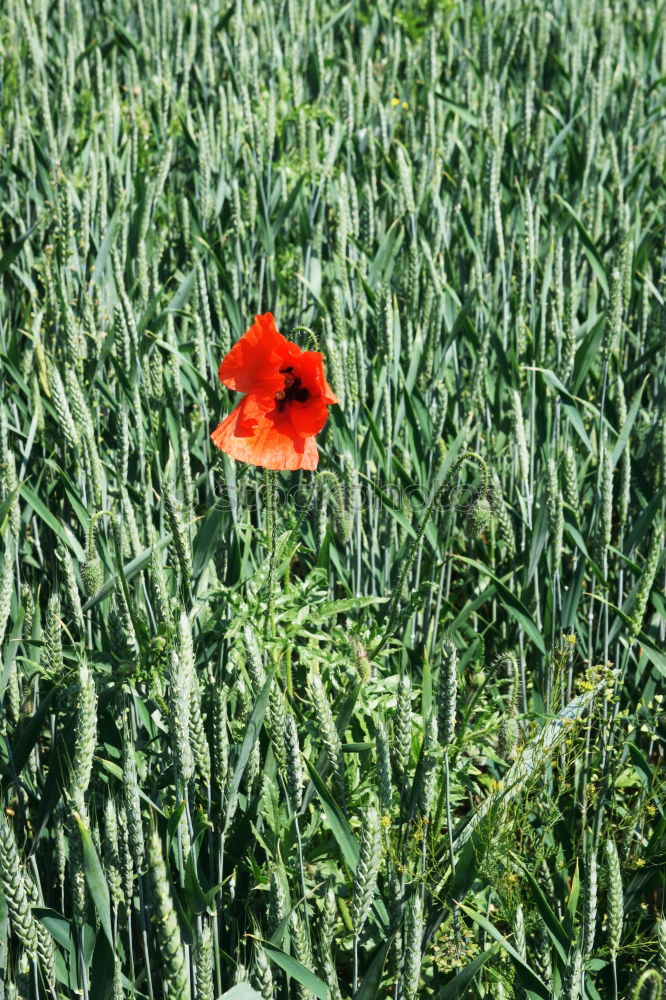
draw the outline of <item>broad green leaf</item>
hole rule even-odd
[[[110,895],[104,872],[89,830],[79,814],[74,810],[72,814],[78,827],[82,845],[85,879],[102,926],[112,951],[114,951],[114,942],[111,916]]]
[[[262,944],[268,956],[291,977],[320,1000],[329,1000],[329,992],[326,984],[294,958],[266,940]]]
[[[567,966],[568,956],[572,942],[570,936],[548,903],[540,887],[526,866],[521,863],[520,868],[522,873],[528,881],[536,907],[550,937],[559,955],[563,968]]]
[[[358,844],[341,809],[329,791],[313,764],[304,758],[309,773],[325,812],[328,824],[336,840],[350,871],[354,874],[358,862],[359,852]]]
[[[62,524],[53,514],[41,499],[27,484],[23,483],[20,489],[20,493],[24,500],[31,506],[35,513],[74,554],[79,561],[84,561],[84,551],[78,541]]]

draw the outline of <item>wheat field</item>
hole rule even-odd
[[[663,5],[653,0],[494,0],[387,3],[244,0],[4,0],[0,23],[0,1000],[311,1000],[658,1000],[666,995],[666,788],[664,778],[666,359],[666,38]],[[318,437],[318,470],[268,473],[218,451],[209,435],[238,400],[218,381],[218,365],[258,314],[271,311],[288,339],[320,350],[337,401]]]

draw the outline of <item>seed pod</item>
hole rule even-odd
[[[499,478],[495,470],[493,468],[491,477],[492,487],[492,509],[497,521],[499,537],[503,540],[506,545],[506,557],[509,561],[515,554],[516,550],[516,542],[512,519],[509,511],[505,502],[503,493]]]
[[[94,680],[86,666],[83,662],[79,667],[79,687],[76,707],[75,740],[73,758],[73,782],[83,797],[89,786],[96,744],[97,720],[97,698]]]
[[[563,469],[564,475],[564,496],[567,503],[574,511],[578,512],[579,501],[579,497],[577,473],[575,454],[571,445],[568,445],[565,452]]]
[[[52,935],[39,920],[33,918],[37,941],[37,954],[44,978],[52,989],[56,981],[55,953]],[[27,874],[24,876],[27,895],[33,906],[44,905],[43,899],[36,884],[31,876]]]
[[[342,748],[340,737],[337,731],[326,692],[319,674],[313,670],[308,679],[308,691],[310,702],[315,714],[320,738],[327,753],[328,761],[335,778],[343,810],[346,810],[346,794]]]
[[[263,1000],[273,1000],[274,994],[273,978],[271,964],[268,958],[265,949],[258,943],[256,943],[253,951],[254,957],[254,974],[253,978],[256,987],[259,991]],[[211,992],[211,1000],[213,995]]]
[[[551,948],[551,942],[547,929],[543,923],[539,922],[537,926],[533,950],[533,961],[534,967],[541,979],[548,989],[552,989],[552,978],[553,974]]]
[[[620,864],[616,846],[613,840],[609,838],[606,843],[607,867],[607,926],[610,950],[613,960],[617,959],[623,924],[623,891]]]
[[[653,531],[647,555],[639,581],[633,608],[630,615],[629,632],[634,639],[640,632],[649,596],[655,577],[661,554],[663,542],[663,529],[660,525]]]
[[[596,928],[597,908],[597,860],[596,851],[592,850],[589,855],[586,873],[584,903],[584,926],[583,955],[586,960],[593,954]]]
[[[148,839],[149,870],[155,909],[155,921],[156,935],[164,971],[164,984],[169,997],[173,996],[179,1000],[189,1000],[190,994],[189,970],[185,958],[178,921],[171,896],[171,891],[160,840],[157,831],[153,830]]]
[[[285,878],[284,873],[281,868],[275,867],[271,870],[269,882],[269,894],[267,918],[268,934],[272,936],[287,913],[287,895],[285,887]]]
[[[402,996],[407,1000],[412,1000],[416,995],[420,975],[422,951],[423,923],[423,908],[420,894],[416,892],[412,896],[409,902],[406,916],[405,945],[405,956],[402,980]]]
[[[13,545],[5,543],[2,564],[0,568],[0,644],[2,644],[6,630],[11,608],[11,602],[14,580],[14,570]]]
[[[419,807],[424,818],[428,820],[432,807],[435,790],[436,764],[437,760],[434,752],[437,745],[437,717],[433,711],[425,728],[419,787]]]
[[[123,749],[123,787],[125,802],[125,807],[127,838],[133,861],[133,866],[138,872],[142,871],[145,854],[145,848],[141,812],[141,805],[134,747],[126,733]],[[131,890],[127,895],[131,898]]]
[[[553,562],[553,573],[559,573],[562,555],[564,522],[563,513],[563,501],[558,479],[557,467],[554,459],[549,459],[548,464],[547,499],[547,506],[550,536],[552,540]]]
[[[205,917],[201,930],[197,937],[195,952],[195,975],[197,1000],[213,1000],[215,995],[214,978],[214,959],[211,930],[209,922]]]
[[[411,738],[412,734],[411,713],[411,681],[409,675],[404,674],[400,681],[398,689],[396,708],[393,724],[393,750],[394,762],[398,776],[403,778],[411,757]]]
[[[0,881],[11,919],[13,931],[30,956],[35,959],[37,952],[37,934],[14,833],[5,814],[3,809],[0,813]]]
[[[162,480],[163,497],[170,529],[183,583],[187,586],[191,580],[192,572],[192,559],[189,539],[184,528],[172,484],[166,476]]]
[[[365,814],[361,833],[359,857],[353,881],[350,913],[355,935],[360,935],[370,910],[375,892],[379,868],[381,860],[381,842],[379,816],[375,807],[370,805]]]
[[[512,395],[513,409],[514,430],[519,461],[520,475],[524,490],[527,492],[529,481],[529,459],[525,431],[525,426],[523,417],[521,400],[518,391],[514,390]]]
[[[105,804],[104,815],[104,833],[103,850],[105,862],[105,872],[112,902],[117,909],[123,901],[123,885],[119,841],[119,834],[118,823],[115,805],[113,799],[109,798]]]
[[[60,601],[55,593],[48,600],[44,633],[44,641],[42,666],[47,677],[59,678],[64,671],[64,665],[62,649]]]
[[[442,642],[437,704],[438,708],[438,730],[440,743],[446,748],[454,741],[457,699],[457,668],[458,660],[456,647],[451,637],[447,635]]]
[[[574,951],[573,956],[571,960],[568,987],[567,1000],[579,1000],[580,994],[582,973],[583,971],[583,959],[581,950],[577,947]]]
[[[300,811],[302,800],[302,792],[303,780],[298,733],[295,718],[291,712],[287,712],[285,717],[284,736],[284,749],[286,765],[287,786],[291,808],[296,814]]]
[[[216,688],[213,695],[212,754],[212,773],[214,785],[221,808],[222,807],[228,779],[228,768],[229,742],[227,724],[227,696],[225,688]]]
[[[75,576],[71,557],[68,551],[62,542],[58,542],[57,553],[64,573],[65,581],[65,587],[69,608],[73,615],[79,628],[83,629],[83,616],[81,602],[78,588]]]
[[[485,495],[481,495],[470,507],[466,517],[464,526],[466,535],[470,538],[474,538],[480,535],[489,523],[492,515],[491,507],[488,499]]]
[[[172,746],[181,779],[187,784],[192,778],[194,773],[194,761],[190,739],[190,713],[191,675],[183,661],[174,651],[171,658],[171,666],[169,674],[170,688],[169,704],[170,712],[170,726],[172,737]]]

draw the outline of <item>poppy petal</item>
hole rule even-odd
[[[279,375],[279,369],[284,359],[298,358],[301,353],[297,345],[288,341],[277,331],[273,314],[269,312],[255,317],[255,322],[230,350],[221,363],[219,370],[219,377],[222,383],[231,389],[243,392],[250,392],[259,388],[273,393],[279,389],[282,381]]]
[[[305,403],[291,402],[287,410],[290,422],[294,432],[298,435],[304,436],[315,435],[323,428],[328,417],[328,407],[326,402],[321,398],[310,397]]]
[[[314,436],[305,436],[295,433],[288,419],[275,419],[277,410],[268,411],[258,405],[249,395],[239,405],[217,428],[211,435],[214,444],[235,459],[274,470],[314,470],[318,463],[318,451]]]
[[[336,396],[326,381],[324,371],[322,353],[315,351],[304,351],[299,359],[298,364],[298,369],[305,383],[313,394],[320,396],[323,401],[328,404],[338,403]]]

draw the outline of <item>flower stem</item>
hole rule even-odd
[[[275,639],[275,596],[274,592],[275,582],[276,533],[276,514],[274,501],[275,485],[275,473],[265,468],[266,539],[269,555],[269,569],[267,586],[268,594],[267,609],[264,633],[266,638]]]

